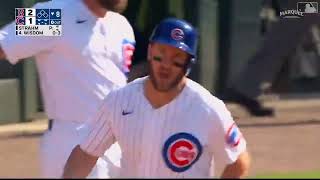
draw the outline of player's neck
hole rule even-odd
[[[106,14],[108,10],[104,8],[100,5],[98,1],[94,0],[83,0],[84,3],[91,12],[98,17],[105,17]]]
[[[169,103],[179,95],[182,91],[185,86],[186,82],[187,79],[185,77],[179,84],[176,88],[171,89],[170,91],[164,92],[159,91],[156,89],[154,87],[150,79],[147,79],[147,80],[144,87],[144,93],[147,99],[152,106],[152,107],[156,109],[161,107]]]

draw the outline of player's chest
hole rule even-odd
[[[84,22],[80,24],[75,24],[75,26],[79,28],[73,28],[67,31],[64,37],[63,42],[64,46],[63,47],[65,52],[72,55],[72,54],[80,56],[86,59],[100,59],[111,58],[117,56],[119,52],[119,48],[121,48],[121,40],[119,36],[111,35],[116,33],[110,29],[106,28],[101,25],[97,24],[93,24],[93,22],[87,21],[89,22]]]
[[[154,134],[158,136],[162,135],[171,134],[175,132],[191,132],[200,136],[205,136],[209,130],[208,125],[206,120],[207,116],[196,111],[184,109],[165,109],[157,111],[147,111],[142,108],[140,110],[126,109],[121,110],[121,117],[119,118],[121,123],[119,129],[125,129],[131,132],[131,129],[135,131],[143,131],[147,135],[152,135]]]
[[[157,157],[168,166],[177,166],[188,168],[190,164],[198,160],[204,150],[208,146],[209,138],[209,126],[206,121],[207,118],[205,114],[194,110],[181,107],[173,109],[172,108],[153,111],[147,111],[143,109],[135,110],[124,110],[124,115],[120,120],[118,131],[119,142],[125,150],[136,152],[135,156],[142,159],[148,159],[148,154],[152,154],[152,157]]]

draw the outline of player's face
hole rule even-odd
[[[102,7],[103,7],[109,10],[117,12],[122,11],[124,11],[122,10],[126,7],[127,1],[128,0],[98,0],[98,1]],[[125,7],[122,7],[123,6]]]
[[[150,78],[153,85],[158,91],[166,92],[176,87],[182,80],[186,73],[186,67],[189,60],[189,55],[185,52],[177,48],[170,46],[158,43],[153,43],[149,47],[148,57]]]

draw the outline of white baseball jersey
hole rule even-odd
[[[210,166],[213,158],[218,158],[224,163],[229,164],[235,161],[240,153],[244,152],[246,148],[246,142],[241,133],[223,102],[210,94],[211,93],[197,83],[189,79],[181,93],[173,100],[169,103],[159,108],[154,109],[144,95],[144,83],[147,77],[135,80],[126,86],[109,94],[100,108],[98,114],[93,118],[97,121],[96,125],[80,145],[81,148],[88,153],[95,156],[101,156],[106,149],[116,140],[119,144],[122,150],[121,169],[121,177],[146,177],[169,178],[207,178],[211,175]]]
[[[58,37],[23,37],[15,35],[15,24],[13,22],[5,27],[0,31],[0,44],[6,55],[8,60],[13,64],[26,57],[35,56],[38,71],[41,83],[41,88],[44,99],[45,110],[49,118],[64,121],[80,122],[85,117],[89,117],[98,107],[104,98],[111,90],[126,84],[126,78],[125,73],[128,72],[128,67],[134,48],[134,34],[132,28],[124,16],[114,12],[108,11],[105,17],[101,18],[97,18],[87,7],[81,0],[77,1],[51,1],[42,3],[38,3],[32,8],[57,8],[62,9],[62,36]]]

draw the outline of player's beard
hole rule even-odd
[[[167,92],[172,90],[176,88],[180,83],[184,77],[186,73],[186,71],[182,71],[181,73],[177,75],[175,79],[171,80],[170,78],[170,82],[160,83],[157,79],[154,70],[152,68],[151,62],[152,61],[148,60],[148,66],[149,76],[152,84],[155,89],[160,92]]]
[[[117,12],[117,6],[120,2],[122,0],[98,0],[98,1],[102,7],[108,10]]]

